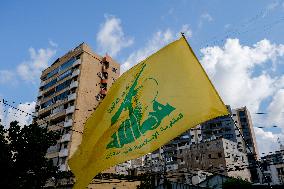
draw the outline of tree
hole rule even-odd
[[[224,182],[223,185],[223,189],[250,189],[252,188],[252,184],[249,182],[245,180],[243,180],[240,178],[230,178]]]
[[[46,128],[41,128],[35,124],[27,125],[29,126],[20,127],[16,121],[15,122],[11,122],[10,126],[7,130],[0,124],[0,178],[0,188],[14,189],[27,188],[33,189],[34,188],[40,188],[45,185],[46,181],[50,178],[55,175],[58,169],[56,166],[53,166],[52,160],[48,160],[45,156],[48,148],[56,144],[59,137],[59,133],[50,131],[49,133]]]

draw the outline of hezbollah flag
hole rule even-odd
[[[122,75],[113,85],[105,98],[97,109],[89,118],[86,123],[81,145],[69,161],[70,167],[76,177],[76,182],[74,188],[85,188],[96,174],[112,166],[141,156],[155,150],[187,130],[203,122],[216,117],[228,114],[226,107],[219,96],[192,50],[183,36],[180,39],[169,44],[134,67]]]

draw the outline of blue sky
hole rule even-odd
[[[38,89],[40,71],[66,52],[82,42],[86,42],[97,52],[103,54],[107,52],[122,64],[123,70],[126,70],[136,63],[168,43],[177,38],[181,31],[185,32],[190,43],[225,102],[235,107],[246,106],[250,109],[255,125],[265,127],[264,129],[256,128],[256,133],[261,152],[266,152],[277,149],[277,137],[284,141],[284,120],[281,114],[284,110],[284,89],[283,65],[284,51],[284,4],[282,0],[268,1],[261,0],[247,1],[223,1],[187,0],[173,1],[167,0],[145,1],[95,1],[87,0],[83,1],[63,0],[59,1],[52,0],[48,1],[2,1],[0,8],[0,21],[1,25],[0,36],[0,96],[4,98],[27,111],[32,111],[32,102],[36,100]],[[8,115],[4,107],[0,108],[0,118],[10,120],[14,118],[12,114]],[[254,112],[269,112],[266,116],[255,115]],[[19,116],[24,123],[30,119]],[[279,128],[271,128],[275,124]]]

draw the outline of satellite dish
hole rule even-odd
[[[192,179],[192,184],[195,185],[199,184],[200,180],[199,176],[193,176]]]

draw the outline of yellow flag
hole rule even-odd
[[[184,37],[181,38],[168,45],[146,59],[122,75],[111,88],[106,97],[97,109],[86,122],[82,142],[78,149],[69,161],[69,165],[76,177],[76,183],[74,188],[85,188],[96,174],[112,166],[141,156],[155,150],[192,127],[210,119],[220,116],[228,114],[226,107],[222,101]]]

